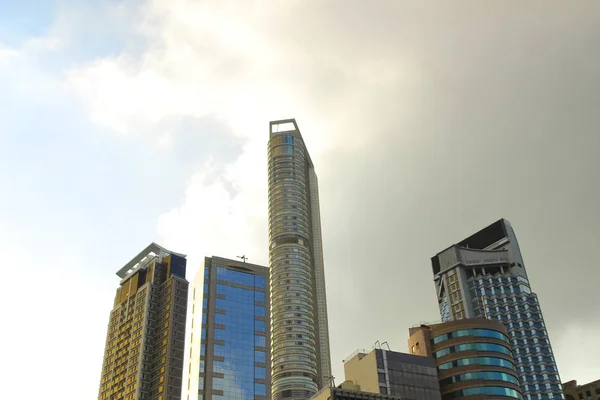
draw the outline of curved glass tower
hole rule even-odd
[[[291,119],[270,122],[270,139],[268,145],[269,252],[270,264],[271,304],[272,399],[306,399],[328,384],[331,373],[324,273],[317,177],[311,160],[295,120]]]
[[[514,358],[524,400],[538,400],[563,399],[562,387],[552,349],[537,296],[531,289],[521,253],[513,228],[507,220],[501,219],[469,237],[439,253],[431,259],[442,321],[452,321],[467,318],[480,318],[501,320],[506,328],[514,353]]]

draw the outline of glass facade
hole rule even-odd
[[[270,388],[270,369],[266,362],[270,354],[269,347],[268,328],[269,324],[268,289],[266,282],[269,270],[264,267],[252,266],[256,271],[246,270],[236,261],[212,258],[205,261],[203,287],[208,289],[202,296],[202,326],[201,330],[200,359],[201,364],[198,373],[198,392],[197,396],[190,390],[187,400],[206,399],[231,399],[235,400],[266,399]]]
[[[438,368],[440,370],[444,370],[458,367],[463,366],[470,365],[497,366],[508,368],[515,370],[514,364],[506,359],[493,357],[469,357],[467,358],[463,358],[439,365]]]
[[[489,343],[470,343],[466,344],[462,344],[449,347],[443,349],[435,352],[432,357],[437,358],[442,357],[452,353],[464,351],[469,351],[473,350],[478,351],[482,351],[497,352],[502,353],[508,355],[512,357],[512,353],[509,348],[501,345]]]
[[[450,339],[458,337],[463,337],[468,336],[488,338],[493,338],[505,341],[510,343],[509,338],[502,333],[497,331],[486,329],[465,329],[448,333],[434,337],[433,341],[434,345]]]
[[[478,372],[466,373],[453,376],[440,380],[440,385],[446,385],[465,381],[474,380],[484,380],[503,381],[511,383],[519,386],[519,380],[512,375],[502,372],[491,372]]]
[[[522,395],[517,391],[513,389],[501,387],[479,387],[477,388],[470,388],[457,391],[443,396],[443,400],[449,400],[456,399],[469,396],[481,395],[496,396],[514,398],[519,399],[523,399]]]

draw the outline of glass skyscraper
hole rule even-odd
[[[265,400],[270,399],[270,380],[269,301],[268,268],[238,261],[214,257],[205,257],[204,268],[199,271],[194,283],[193,294],[193,313],[187,400],[231,399],[236,400],[247,400],[252,399]]]
[[[466,318],[477,318],[496,319],[503,322],[508,332],[524,398],[528,400],[539,399],[562,399],[563,395],[560,379],[542,314],[537,295],[532,291],[518,243],[513,228],[507,220],[501,219],[469,237],[437,254],[432,259],[432,265],[442,322]]]
[[[329,385],[331,369],[320,216],[317,178],[314,167],[295,120],[271,121],[268,155],[269,245],[271,291],[272,391],[272,400],[289,399],[308,399],[321,388]]]

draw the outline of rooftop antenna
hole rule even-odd
[[[238,258],[242,259],[245,264],[247,259],[248,261],[248,259],[249,258],[244,255],[240,256],[235,256]]]
[[[391,351],[389,344],[386,340],[385,342],[381,343],[381,346],[386,345],[388,347],[388,351]]]
[[[377,345],[379,345],[379,349],[381,349],[381,344],[379,340],[377,340],[374,345],[374,346],[372,347],[377,348]]]
[[[325,378],[329,379],[330,385],[330,387],[335,388],[335,378],[332,374],[331,376],[328,376]]]

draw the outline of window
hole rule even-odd
[[[257,320],[255,320],[255,331],[264,332],[266,332],[266,326],[265,321]]]
[[[255,383],[255,395],[258,396],[266,396],[266,385],[261,383]]]
[[[255,306],[255,315],[260,317],[264,317],[265,315],[265,307],[263,306]]]
[[[264,363],[266,362],[266,353],[263,351],[255,351],[255,362]]]
[[[517,390],[501,387],[478,387],[476,388],[469,388],[450,393],[443,396],[443,400],[450,400],[469,396],[480,395],[498,396],[509,397],[518,399],[522,399],[521,395]]]
[[[255,379],[266,379],[266,369],[263,367],[255,367]]]
[[[266,340],[265,336],[260,336],[256,335],[255,338],[255,346],[262,347],[266,347]]]
[[[255,301],[257,302],[264,303],[265,301],[265,293],[263,292],[256,291],[255,294]]]

